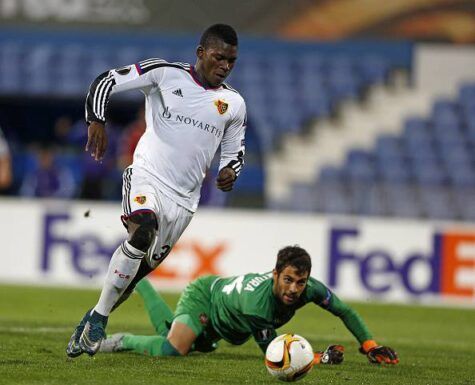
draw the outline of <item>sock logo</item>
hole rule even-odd
[[[125,274],[120,272],[116,269],[115,268],[114,274],[117,274],[119,278],[125,279],[127,279],[125,280],[130,279],[130,275],[129,274]]]

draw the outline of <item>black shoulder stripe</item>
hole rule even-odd
[[[222,86],[226,89],[236,93],[239,94],[239,92],[226,83],[222,83]]]
[[[154,69],[162,67],[170,67],[177,68],[185,71],[189,71],[189,67],[174,63],[170,63],[162,61],[159,61],[155,62],[150,62],[148,63],[144,66],[140,68],[142,72],[141,73],[143,74],[148,72]]]

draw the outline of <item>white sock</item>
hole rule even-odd
[[[98,302],[94,309],[98,313],[104,316],[109,316],[112,308],[128,286],[135,276],[139,268],[142,259],[146,253],[131,246],[128,241],[124,241],[117,249],[114,253],[110,261],[108,271],[105,279],[100,297]]]

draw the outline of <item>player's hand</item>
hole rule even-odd
[[[221,190],[226,192],[232,190],[235,181],[237,177],[235,171],[230,167],[223,167],[225,168],[221,169],[216,179],[216,187]]]
[[[84,151],[90,151],[92,157],[97,161],[101,160],[104,156],[107,146],[107,136],[104,124],[99,122],[94,121],[89,124],[88,129],[88,140]]]
[[[398,364],[399,360],[397,353],[391,348],[386,346],[377,345],[365,350],[364,346],[360,347],[360,352],[366,355],[370,363],[375,364],[379,364],[383,363],[393,365]]]
[[[344,357],[344,347],[341,345],[329,345],[325,351],[315,352],[314,355],[314,364],[328,364],[333,365],[342,364]]]

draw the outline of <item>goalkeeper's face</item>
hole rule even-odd
[[[290,306],[296,303],[306,287],[309,274],[309,272],[301,273],[294,266],[288,265],[279,274],[275,269],[273,272],[273,292],[277,299],[285,305]]]

